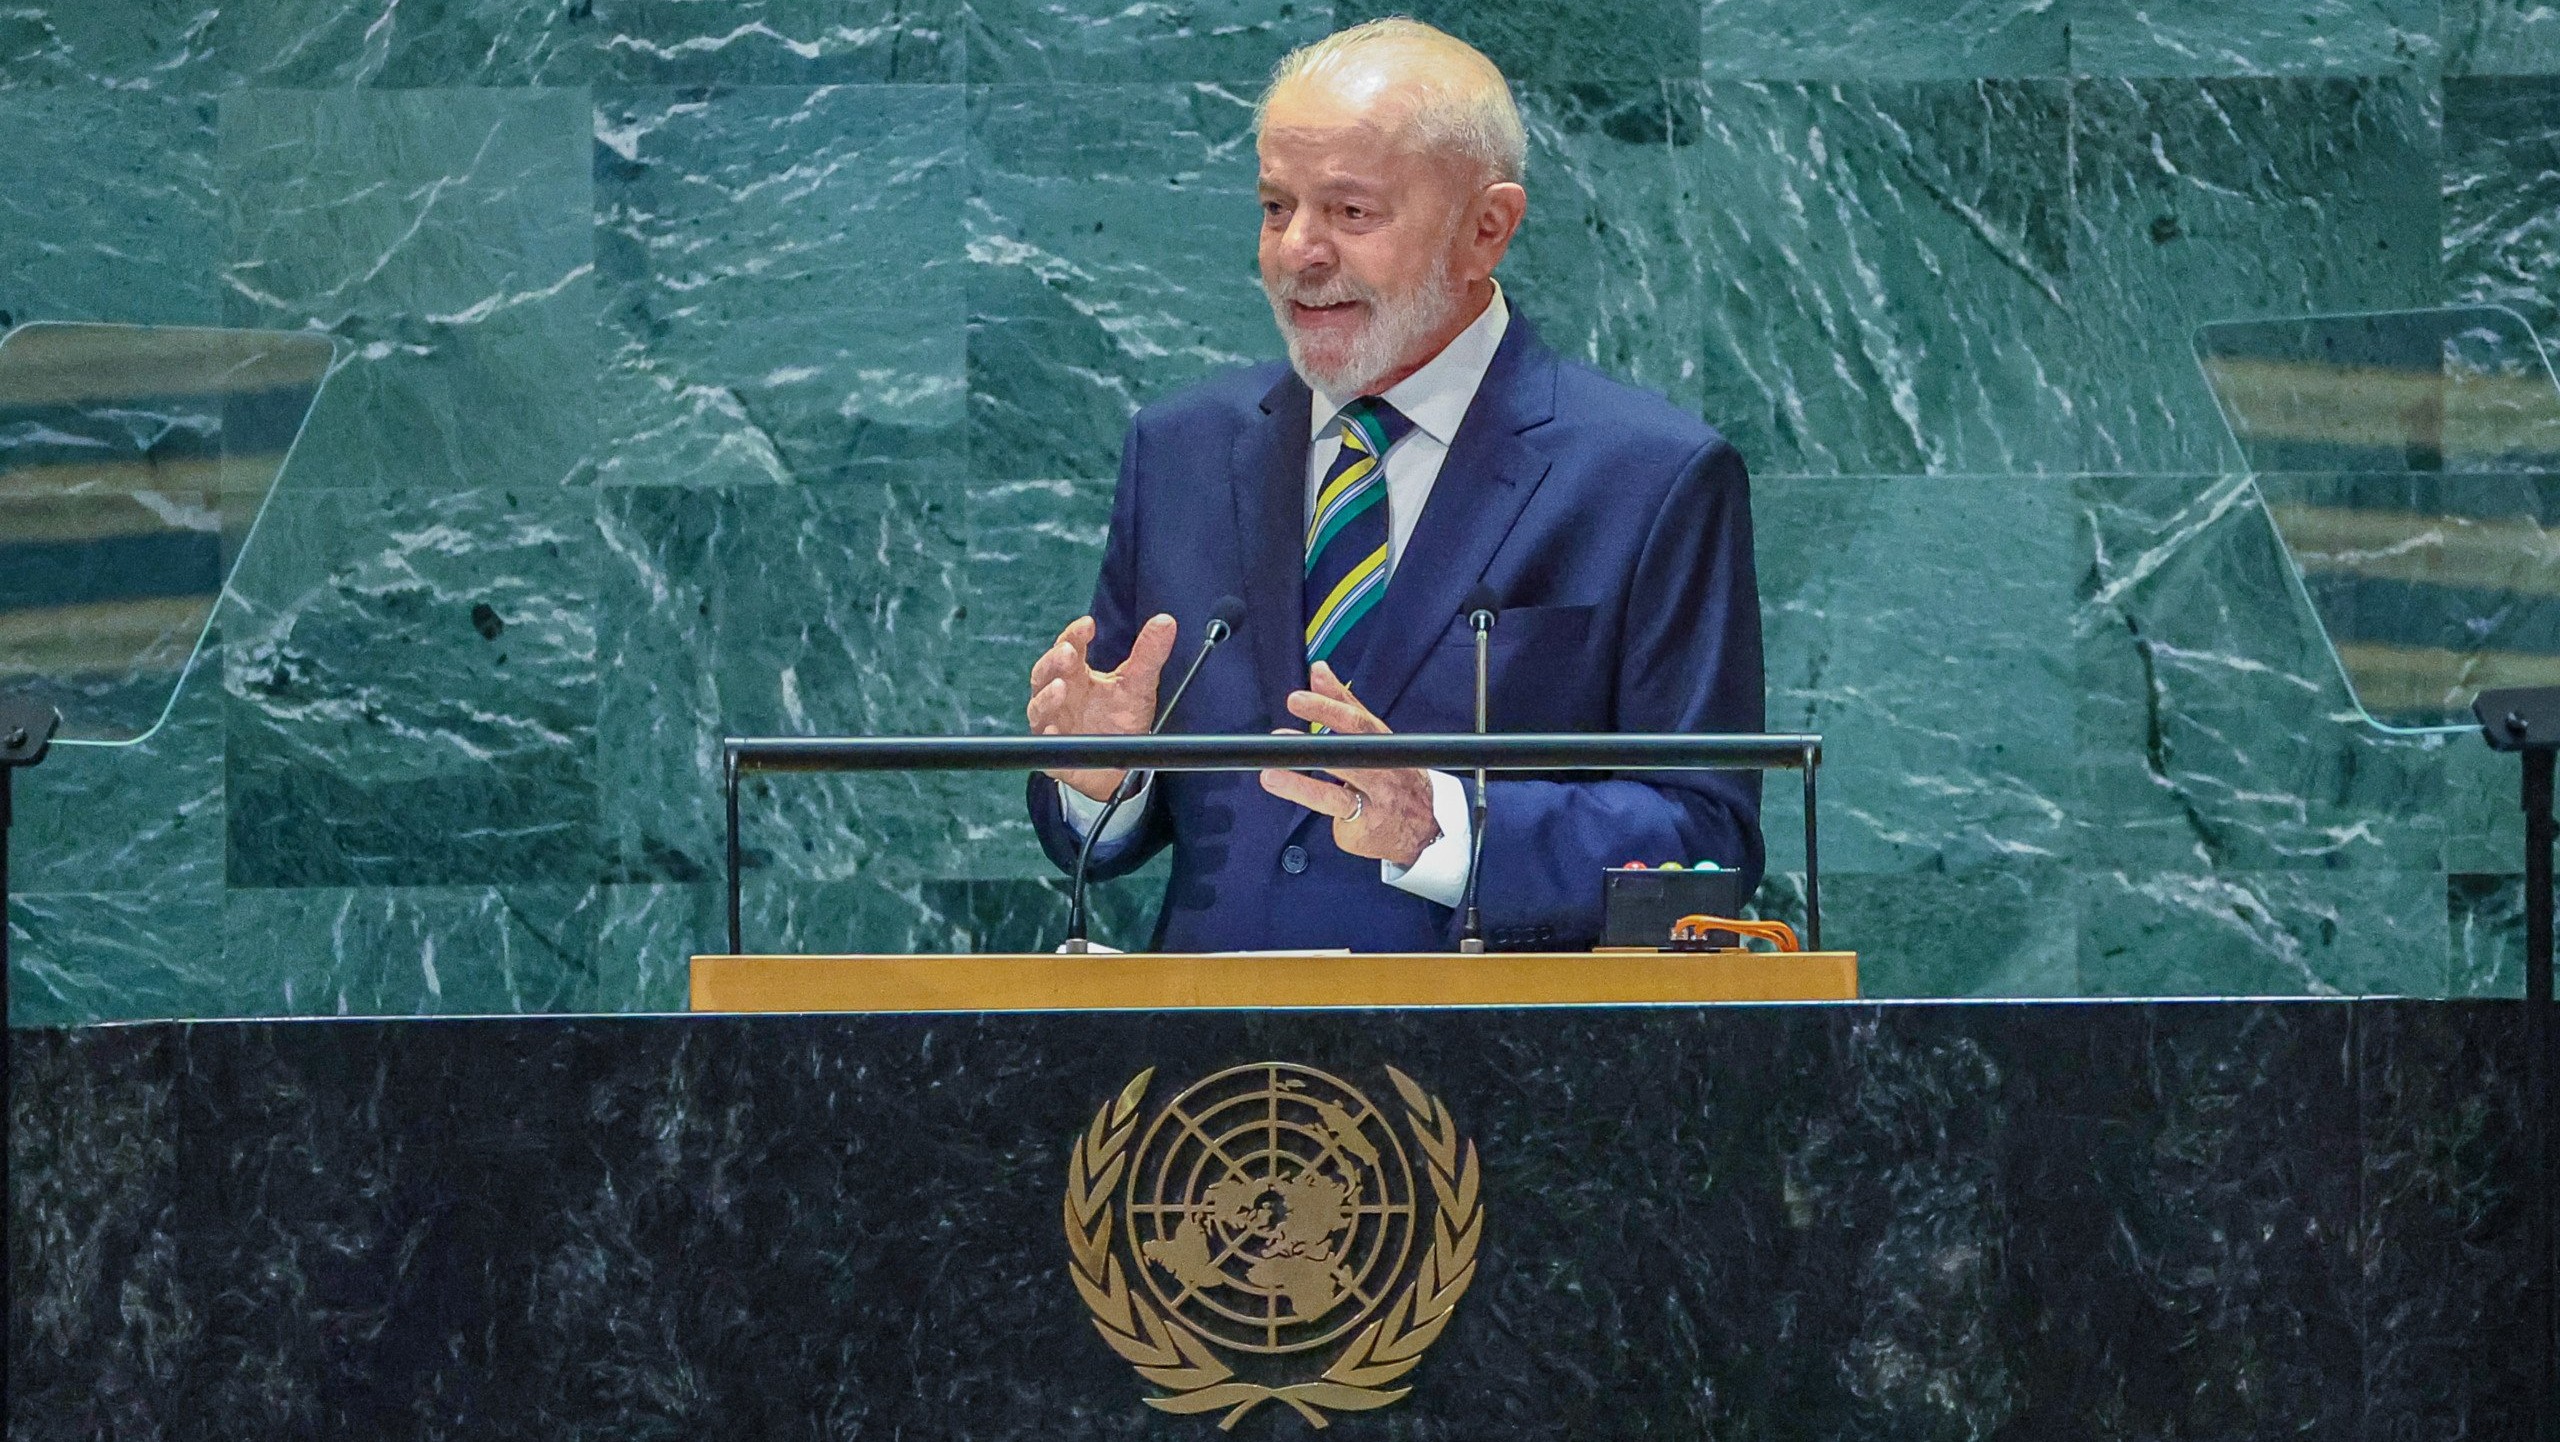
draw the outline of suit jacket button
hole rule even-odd
[[[1295,844],[1287,845],[1281,854],[1281,865],[1284,871],[1292,875],[1302,874],[1306,871],[1308,864],[1308,853],[1303,846]]]

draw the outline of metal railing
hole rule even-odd
[[[727,937],[731,954],[742,952],[741,905],[740,778],[748,772],[831,773],[902,771],[1033,771],[1070,768],[1166,771],[1375,768],[1510,771],[1800,770],[1803,775],[1807,947],[1821,946],[1816,786],[1823,738],[1812,734],[1510,734],[1050,736],[1004,737],[725,738],[723,745],[726,813]]]

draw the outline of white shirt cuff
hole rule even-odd
[[[1115,844],[1138,828],[1151,798],[1152,772],[1143,774],[1139,787],[1114,815],[1096,843],[1097,850]],[[1057,784],[1062,813],[1079,840],[1086,837],[1108,803],[1094,800],[1064,783]]]
[[[1456,775],[1434,771],[1427,773],[1431,785],[1434,816],[1441,834],[1408,867],[1381,860],[1381,876],[1384,883],[1454,910],[1464,900],[1472,849],[1470,814],[1466,787]]]

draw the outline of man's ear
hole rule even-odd
[[[1489,275],[1504,257],[1522,222],[1527,204],[1525,188],[1514,182],[1496,182],[1480,192],[1475,208],[1472,241],[1484,272]]]

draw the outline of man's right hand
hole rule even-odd
[[[1096,671],[1088,664],[1087,653],[1096,629],[1090,615],[1072,622],[1032,668],[1027,719],[1034,735],[1129,735],[1146,733],[1153,723],[1160,676],[1176,642],[1177,624],[1171,615],[1159,614],[1146,621],[1122,666],[1111,672]],[[1118,770],[1053,770],[1046,773],[1094,801],[1107,801],[1126,774]]]

